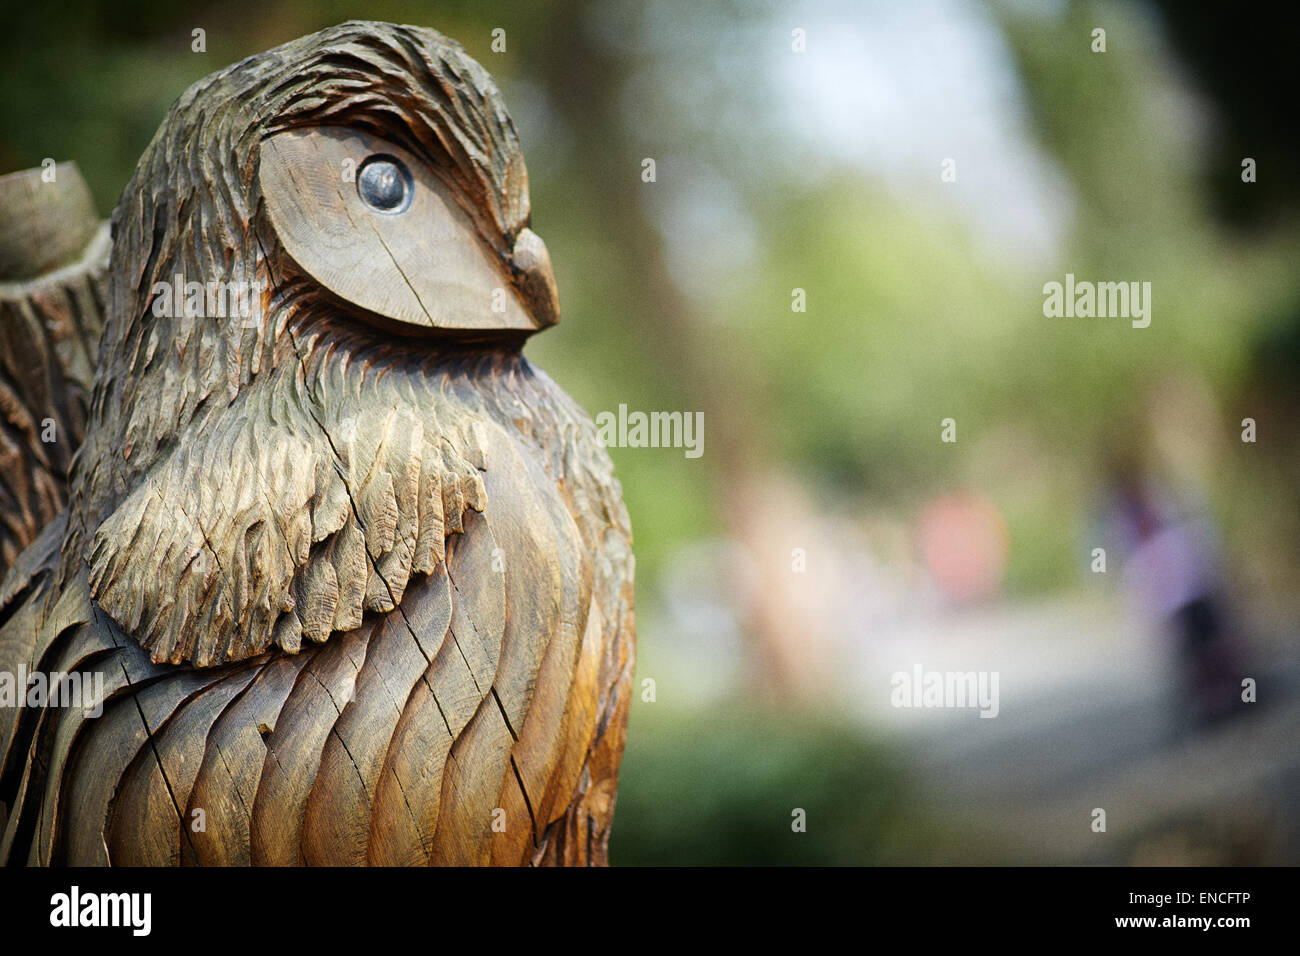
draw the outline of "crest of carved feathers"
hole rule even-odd
[[[526,304],[539,287],[507,262],[528,221],[527,182],[513,127],[487,74],[446,37],[418,28],[351,22],[240,63],[197,84],[172,109],[115,210],[109,300],[85,442],[72,473],[71,502],[13,564],[0,595],[0,670],[43,671],[97,690],[86,708],[0,707],[0,860],[34,864],[492,864],[605,862],[628,712],[633,656],[632,539],[618,484],[589,417],[518,351],[523,338],[401,338],[359,319],[288,256],[265,216],[254,173],[258,142],[277,128],[346,123],[386,137],[423,157],[451,185]],[[151,315],[151,287],[176,273],[214,278],[267,280],[250,321],[221,323]]]

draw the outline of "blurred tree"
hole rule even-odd
[[[1297,100],[1297,80],[1293,64],[1294,38],[1276,16],[1223,2],[1190,4],[1173,0],[1155,0],[1171,41],[1194,84],[1214,102],[1221,124],[1212,133],[1209,161],[1204,165],[1203,188],[1214,198],[1216,211],[1229,223],[1253,227],[1291,225],[1300,203],[1300,130],[1294,120]],[[1257,159],[1259,175],[1252,189],[1240,189],[1239,172],[1245,155]]]

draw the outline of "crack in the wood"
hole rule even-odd
[[[514,754],[510,754],[510,761],[513,772],[528,810],[534,847],[539,846],[539,839],[536,819],[529,796],[523,782]],[[518,744],[519,738],[513,727],[495,686],[493,686],[490,692],[497,705],[507,729],[513,741]]]
[[[210,744],[225,770],[233,791],[245,815],[251,823],[253,811],[244,800],[232,770],[219,740],[212,736],[218,724],[227,716],[229,711],[243,700],[244,696],[253,694],[254,685],[259,685],[262,675],[268,672],[263,665],[249,681],[226,705],[218,716],[214,719],[205,739],[205,754]],[[265,750],[271,752],[260,732],[259,737]],[[275,758],[278,767],[280,762]],[[254,800],[257,795],[254,790]]]
[[[328,430],[310,403],[305,406],[309,415],[321,431],[333,454],[334,459],[331,463],[343,486],[355,521],[364,536],[366,532],[366,527],[360,516],[358,507],[349,482],[339,465],[342,458]],[[434,662],[425,650],[409,621],[401,604],[396,598],[391,587],[386,580],[366,547],[364,549],[367,560],[375,574],[388,592],[394,606],[419,650],[429,666]],[[291,327],[285,327],[299,361],[308,395],[314,402],[320,403],[319,399],[313,392],[308,384],[308,372],[306,358]],[[423,679],[433,699],[453,744],[457,735],[453,732],[436,692],[429,681],[426,670]],[[471,677],[477,689],[481,692],[470,668]],[[448,632],[456,639],[448,624]],[[448,573],[449,585],[451,580]]]
[[[310,378],[306,355],[299,342],[294,330],[290,325],[286,324],[285,329],[298,359],[303,383],[308,401],[304,403],[304,407],[310,417],[318,427],[333,453],[331,464],[340,480],[349,501],[350,509],[358,527],[364,536],[366,532],[366,527],[360,515],[358,506],[348,479],[341,467],[342,457],[334,443],[331,434],[317,413],[315,406],[319,405],[323,408],[321,400],[315,393]],[[396,610],[416,646],[426,661],[428,667],[432,666],[433,660],[425,650],[399,601],[397,600],[391,587],[384,576],[380,571],[374,558],[367,547],[364,549],[368,563],[375,575],[381,582],[387,591],[393,604],[393,610]],[[459,738],[457,734],[452,730],[450,722],[436,692],[433,687],[426,669],[421,678],[428,689],[447,731],[450,740],[448,752],[448,760],[459,768],[454,753],[454,747]],[[450,634],[477,690],[482,694],[482,690],[473,671],[458,641],[449,621],[444,637]],[[530,802],[516,767],[515,774],[529,812],[534,843],[536,843],[536,824]],[[408,810],[416,827],[416,832],[420,835],[420,827],[411,808],[403,785],[394,768],[390,767]],[[437,827],[435,822],[435,830],[427,844],[421,835],[421,848],[426,852],[426,857],[431,859],[435,842],[436,844]],[[340,742],[356,770],[356,762],[339,736]],[[448,571],[448,584],[458,592],[450,576],[449,569],[445,561],[444,566]],[[268,260],[268,274],[270,271],[269,260],[258,236],[258,241],[264,255]],[[507,728],[513,735],[508,716],[505,720]],[[278,296],[279,290],[272,276],[272,283]],[[335,729],[331,727],[331,732],[338,736]],[[319,679],[313,672],[312,676],[320,683]],[[498,707],[502,707],[499,697],[497,701]],[[302,850],[300,838],[299,851],[301,856]],[[365,789],[364,779],[362,780],[363,790]],[[358,777],[361,773],[357,768]],[[512,755],[512,766],[514,759]],[[277,766],[279,762],[277,757]]]
[[[428,856],[429,848],[426,844],[422,834],[419,822],[409,801],[405,787],[395,767],[390,765],[389,770],[401,794],[404,805],[420,843],[420,850]],[[373,819],[370,832],[373,833]],[[372,841],[368,840],[368,844],[372,844]]]
[[[453,627],[449,624],[448,631],[451,635],[454,643],[470,675],[476,690],[482,695],[483,691],[472,666],[464,652]],[[446,561],[446,568],[449,585],[456,594],[460,594],[461,590],[452,574],[451,561]],[[465,617],[478,640],[482,643],[481,635],[473,616],[466,612]]]
[[[528,795],[515,759],[513,753],[510,758],[510,764],[524,800],[529,815],[531,831],[534,847],[538,846],[538,836],[536,818],[533,810],[531,801]]]
[[[185,510],[181,504],[177,503],[175,507],[191,524],[198,531],[222,575],[229,580],[231,576],[225,569],[215,548],[212,544],[205,528]],[[157,484],[151,480],[147,480],[150,489],[165,510],[171,507],[163,497]],[[221,650],[222,656],[218,658],[217,663],[223,661],[225,652],[229,649],[229,637]],[[193,563],[193,559],[186,565],[186,569]],[[234,601],[230,601],[232,612]],[[173,654],[176,649],[172,647]]]
[[[453,642],[463,661],[474,685],[476,690],[480,695],[484,694],[478,681],[473,669],[466,656],[455,633],[455,629],[449,624],[447,633],[452,637]],[[456,592],[460,593],[458,587]]]
[[[118,661],[131,692],[130,696],[147,734],[147,742],[153,755],[177,817],[177,823],[189,846],[192,857],[197,860],[198,854],[181,810],[173,788],[156,745],[154,731],[150,726],[138,698],[138,693],[130,679],[124,661]]]
[[[494,684],[489,691],[495,700],[508,730],[514,742],[518,742],[519,738],[513,727],[495,686]]]

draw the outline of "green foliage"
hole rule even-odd
[[[619,799],[611,845],[611,862],[622,865],[744,865],[869,864],[880,860],[907,822],[906,793],[896,758],[884,746],[863,737],[856,728],[834,721],[765,710],[736,701],[722,701],[705,713],[671,713],[663,705],[635,704],[620,784]],[[792,811],[797,808],[806,810],[807,832],[794,833]]]

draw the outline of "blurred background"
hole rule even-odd
[[[1179,3],[957,2],[696,3],[686,0],[390,2],[6,3],[0,107],[0,172],[76,159],[105,217],[169,104],[194,80],[245,56],[353,16],[429,25],[458,40],[495,75],[521,133],[531,179],[534,228],[546,239],[559,276],[564,320],[526,351],[590,411],[703,412],[703,456],[675,448],[611,448],[636,534],[638,643],[636,687],[611,852],[615,864],[1300,863],[1300,566],[1295,559],[1300,522],[1300,168],[1289,35],[1262,16],[1204,12]],[[1043,285],[1076,280],[1151,282],[1151,326],[1138,330],[1125,318],[1045,318]],[[998,674],[998,712],[897,706],[898,673]],[[206,53],[191,52],[193,29],[206,30]],[[1257,182],[1243,182],[1244,159],[1255,159]]]

